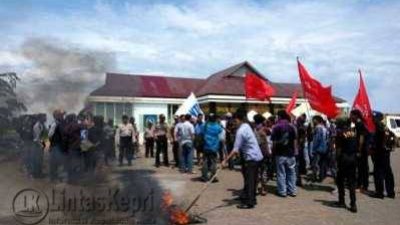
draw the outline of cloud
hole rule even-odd
[[[247,59],[273,81],[298,82],[298,77],[295,59],[298,55],[314,76],[322,80],[323,84],[332,84],[335,93],[351,102],[357,90],[358,81],[357,68],[363,69],[373,107],[386,111],[400,112],[400,104],[392,104],[400,97],[400,93],[394,92],[400,84],[400,80],[396,71],[400,71],[400,61],[397,56],[400,51],[400,3],[395,1],[266,1],[254,1],[225,0],[219,1],[206,0],[174,2],[154,1],[150,3],[140,1],[132,2],[99,1],[90,6],[71,9],[48,10],[38,9],[27,15],[23,23],[13,24],[10,34],[20,39],[34,36],[55,38],[90,50],[115,53],[118,70],[122,72],[135,73],[163,73],[167,75],[205,77],[218,70]]]

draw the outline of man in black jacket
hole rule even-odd
[[[53,113],[54,120],[50,127],[48,135],[50,142],[50,152],[49,165],[50,163],[49,170],[50,180],[55,182],[58,178],[58,173],[59,167],[65,163],[66,155],[66,149],[64,137],[64,112],[61,110],[55,110]]]
[[[346,208],[345,201],[345,184],[347,183],[349,190],[351,203],[350,212],[357,213],[356,198],[356,185],[357,155],[359,150],[358,147],[357,133],[358,131],[356,128],[351,126],[351,121],[347,119],[337,120],[337,137],[336,141],[337,159],[337,166],[338,168],[336,182],[338,188],[339,200],[334,206]]]
[[[374,172],[375,192],[371,197],[383,199],[384,197],[384,188],[386,189],[387,197],[391,198],[395,198],[394,183],[394,178],[391,166],[390,159],[390,155],[395,143],[394,139],[394,135],[388,130],[383,122],[383,114],[379,112],[374,112],[374,116],[376,131],[374,136],[372,153],[372,157],[374,165]]]

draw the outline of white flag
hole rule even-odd
[[[192,92],[190,95],[183,103],[178,109],[175,114],[176,115],[178,116],[181,115],[189,114],[196,117],[200,114],[204,114],[200,107],[196,97]]]

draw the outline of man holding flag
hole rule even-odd
[[[369,182],[368,149],[368,141],[365,139],[368,137],[368,133],[375,133],[375,127],[373,119],[373,116],[367,92],[362,75],[361,71],[359,69],[360,80],[360,84],[358,92],[354,101],[353,107],[353,111],[351,113],[351,117],[352,121],[355,125],[357,130],[358,144],[359,149],[358,156],[358,176],[357,180],[358,182],[358,186],[362,192],[366,192],[368,190]]]

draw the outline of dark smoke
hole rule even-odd
[[[24,98],[29,111],[34,112],[50,112],[56,108],[62,108],[69,112],[76,112],[82,109],[86,96],[93,90],[103,84],[105,72],[115,69],[115,59],[114,54],[106,52],[83,49],[61,41],[37,38],[32,38],[26,40],[21,47],[21,54],[26,58],[32,62],[32,67],[24,72],[21,77],[23,82],[22,87],[18,94]]]

